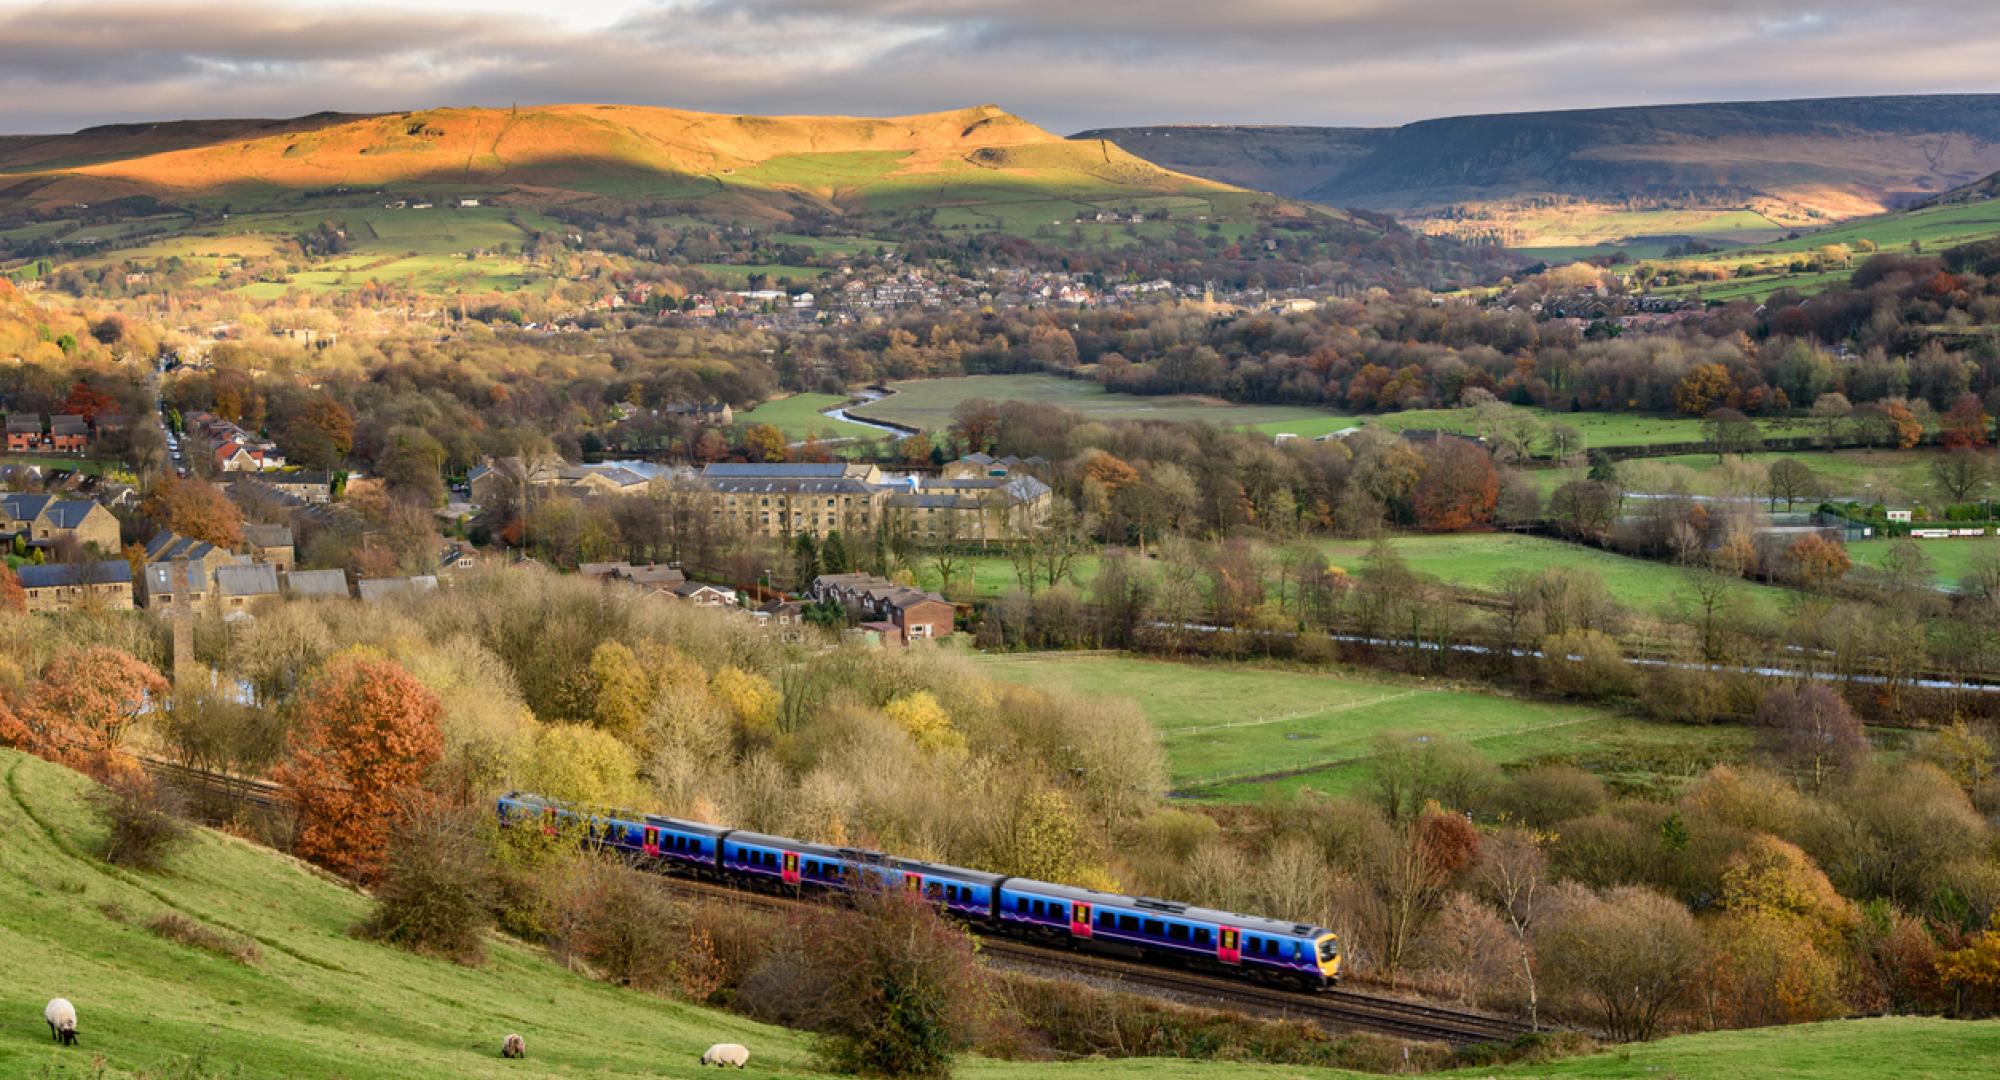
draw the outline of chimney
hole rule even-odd
[[[171,612],[173,647],[172,664],[175,688],[182,692],[194,690],[197,665],[194,653],[193,629],[192,584],[193,576],[190,561],[184,553],[172,557],[170,581],[174,596]]]

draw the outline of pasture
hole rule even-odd
[[[1061,687],[1086,697],[1121,697],[1135,701],[1160,734],[1174,790],[1203,799],[1244,802],[1303,788],[1331,794],[1357,790],[1369,783],[1376,740],[1385,735],[1424,737],[1466,744],[1499,766],[1559,760],[1603,772],[1610,779],[1644,784],[1693,776],[1709,764],[1741,756],[1748,734],[1738,729],[1695,729],[1634,719],[1600,708],[1532,701],[1447,682],[1247,664],[1186,663],[1107,654],[1044,653],[983,656],[982,669],[996,678],[1042,687]]]
[[[1940,588],[1955,589],[1968,579],[1977,567],[2000,557],[2000,537],[1989,536],[1980,538],[1910,540],[1928,565],[1930,579]],[[1899,541],[1892,539],[1871,539],[1847,544],[1847,552],[1856,567],[1879,567]]]
[[[1931,467],[1939,452],[1928,447],[1908,450],[1845,450],[1778,452],[1726,457],[1719,461],[1713,454],[1674,455],[1619,462],[1620,481],[1628,490],[1657,493],[1679,491],[1699,495],[1764,495],[1769,467],[1781,459],[1793,459],[1810,467],[1823,483],[1830,498],[1905,505],[1930,501],[1934,495]]]
[[[1414,572],[1436,578],[1443,583],[1475,591],[1494,591],[1510,572],[1533,573],[1552,568],[1587,569],[1599,575],[1613,599],[1639,615],[1656,616],[1670,610],[1685,588],[1685,572],[1673,566],[1543,537],[1506,533],[1462,533],[1441,535],[1412,535],[1393,538],[1389,544]],[[1779,614],[1791,593],[1778,587],[1744,581],[1734,586],[1755,612],[1766,616]],[[1371,546],[1366,540],[1328,540],[1321,545],[1330,562],[1353,573],[1362,568]]]
[[[1237,404],[1199,396],[1144,396],[1107,392],[1097,383],[1042,374],[965,376],[901,381],[889,384],[896,393],[852,410],[854,416],[887,420],[928,430],[940,430],[950,425],[953,411],[966,400],[978,398],[1059,405],[1098,420],[1128,420],[1196,421],[1231,427],[1300,429],[1302,434],[1320,424],[1328,431],[1340,426],[1337,415],[1311,407]]]
[[[1853,251],[1855,265],[1867,257],[1866,244],[1881,252],[1939,251],[1952,246],[2000,236],[2000,202],[1991,200],[1878,215],[1803,234],[1796,238],[1765,242],[1716,254],[1656,261],[1657,268],[1710,268],[1732,275],[1725,281],[1686,284],[1656,290],[1666,295],[1699,295],[1709,300],[1758,299],[1784,287],[1811,292],[1847,280],[1849,269],[1795,273],[1789,269],[1790,257],[1839,244]],[[1735,276],[1746,267],[1747,276]]]
[[[809,437],[830,438],[873,438],[885,434],[875,429],[822,415],[821,410],[840,405],[846,399],[840,395],[801,393],[766,401],[750,410],[735,414],[736,422],[743,425],[766,424],[778,427],[788,440],[799,441]]]

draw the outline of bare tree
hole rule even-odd
[[[1767,473],[1767,492],[1772,508],[1781,497],[1785,502],[1787,510],[1792,510],[1796,502],[1802,499],[1816,500],[1823,496],[1824,486],[1815,472],[1805,463],[1793,458],[1782,458],[1771,465]]]
[[[1852,769],[1866,758],[1868,747],[1862,725],[1836,691],[1815,682],[1795,688],[1778,688],[1768,691],[1759,703],[1756,720],[1765,733],[1765,743],[1815,791],[1820,789],[1832,775]]]
[[[1950,504],[1968,502],[1973,494],[1981,489],[1992,474],[1992,468],[1987,456],[1969,447],[1960,446],[1946,451],[1932,458],[1930,465],[1931,481]]]
[[[1644,1040],[1653,1037],[1667,1017],[1693,999],[1704,960],[1704,940],[1691,915],[1680,902],[1642,887],[1624,885],[1599,896],[1580,889],[1566,897],[1562,909],[1539,921],[1535,939],[1546,986],[1588,1008],[1613,1039]]]
[[[1508,829],[1489,836],[1482,845],[1480,856],[1473,869],[1482,892],[1495,904],[1511,932],[1518,978],[1526,998],[1528,1021],[1532,1030],[1538,1028],[1539,995],[1531,937],[1547,891],[1548,858],[1543,848],[1546,835],[1529,829]]]

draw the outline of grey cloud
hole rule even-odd
[[[794,0],[695,0],[643,8],[605,29],[583,33],[517,14],[441,14],[376,7],[339,10],[271,4],[46,3],[25,7],[0,4],[0,130],[48,131],[113,120],[589,100],[750,112],[901,114],[993,101],[1056,130],[1146,122],[1392,123],[1446,114],[1628,103],[2000,88],[1991,59],[2000,43],[2000,5],[1966,0],[1752,0],[1480,2],[1476,0]]]

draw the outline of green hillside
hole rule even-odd
[[[0,752],[0,1080],[275,1078],[383,1079],[699,1077],[698,1054],[713,1041],[740,1040],[754,1052],[748,1075],[814,1077],[806,1036],[592,982],[516,942],[494,938],[484,967],[468,968],[359,940],[348,933],[368,907],[365,897],[295,860],[207,830],[162,873],[142,875],[111,868],[90,854],[100,837],[83,800],[90,782],[72,772],[4,749]],[[1859,1080],[1888,1075],[1952,1078],[1986,1076],[2000,1048],[2000,1024],[1893,1019],[1676,1038],[1551,1065],[1476,1070],[1466,1076]],[[1351,1080],[1360,1073],[1191,1061],[1115,1060],[1048,1064],[973,1060],[958,1071],[971,1080],[1323,1078]],[[178,915],[257,946],[249,964],[166,940],[145,927],[163,913]],[[51,1043],[40,1010],[55,995],[78,1006],[80,1046],[65,1049]],[[527,1039],[529,1058],[505,1063],[496,1054],[501,1037],[517,1030]]]

